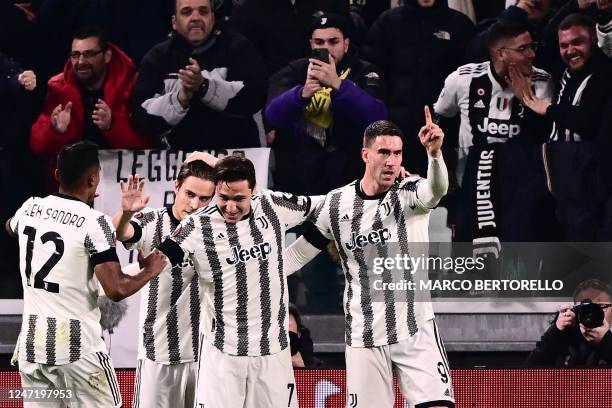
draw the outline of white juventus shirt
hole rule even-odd
[[[174,364],[197,361],[198,353],[198,342],[201,302],[199,279],[194,269],[192,261],[186,257],[184,261],[149,281],[141,290],[138,344],[138,359],[147,359],[163,364]],[[171,207],[166,208],[154,209],[147,208],[136,214],[131,222],[135,233],[131,240],[123,242],[127,249],[142,249],[146,257],[150,253],[166,239],[180,223],[172,214]]]
[[[241,356],[260,356],[278,353],[288,347],[288,295],[282,255],[286,230],[303,222],[309,214],[311,206],[311,198],[265,190],[253,197],[249,216],[235,224],[227,223],[216,207],[209,207],[199,210],[184,220],[169,239],[158,248],[167,255],[173,265],[182,262],[186,253],[193,262],[196,271],[203,280],[212,283],[212,293],[204,299],[207,316],[210,312],[213,318],[210,324],[202,322],[202,327],[211,327],[210,333],[205,333],[205,338],[224,353]]]
[[[360,182],[356,181],[328,193],[323,203],[313,212],[312,221],[305,224],[304,239],[321,250],[332,239],[339,253],[346,280],[344,295],[345,333],[346,344],[353,347],[373,347],[397,343],[415,334],[422,323],[435,317],[427,293],[415,299],[415,291],[407,290],[384,291],[384,299],[373,283],[376,275],[386,282],[391,282],[391,271],[386,269],[381,273],[374,273],[373,256],[385,259],[404,255],[421,256],[413,251],[426,249],[430,210],[436,206],[448,186],[447,172],[443,159],[429,158],[428,179],[412,176],[392,186],[387,192],[374,196],[365,196],[360,187]],[[402,269],[401,279],[414,282],[415,276],[410,269]]]
[[[24,294],[24,310],[19,345],[19,360],[54,365],[62,365],[76,361],[82,356],[95,352],[106,352],[100,324],[100,312],[97,305],[98,283],[93,271],[95,265],[109,261],[118,261],[115,248],[115,233],[111,219],[78,199],[57,193],[44,198],[34,197],[28,199],[10,220],[10,226],[13,232],[18,235],[20,251],[20,269]]]
[[[443,90],[434,106],[436,114],[446,117],[454,117],[457,113],[461,114],[459,137],[459,145],[460,149],[466,149],[475,144],[482,144],[506,141],[521,134],[521,122],[526,109],[514,95],[510,89],[502,86],[492,70],[491,62],[487,62],[466,64],[460,67],[446,78]],[[538,98],[549,101],[553,98],[554,87],[550,76],[547,72],[534,67],[532,77],[535,94]]]

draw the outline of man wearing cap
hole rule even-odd
[[[370,123],[387,118],[387,110],[383,102],[385,91],[381,75],[376,67],[358,58],[357,51],[351,44],[347,21],[342,16],[332,13],[324,13],[315,20],[309,28],[311,48],[328,50],[323,52],[313,51],[322,58],[304,58],[293,61],[270,78],[269,102],[263,115],[268,125],[277,130],[289,130],[298,140],[300,153],[295,167],[297,182],[302,183],[305,194],[323,194],[356,178],[362,173],[361,163],[350,159],[359,154],[363,132]]]

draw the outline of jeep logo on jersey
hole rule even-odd
[[[260,258],[266,260],[272,251],[272,246],[268,243],[264,242],[264,243],[257,244],[247,249],[242,249],[238,246],[234,246],[231,248],[232,256],[231,258],[226,258],[226,261],[231,265],[239,263],[243,263],[255,258]]]
[[[377,244],[386,245],[386,242],[392,237],[387,227],[378,230],[363,234],[358,234],[352,233],[351,240],[347,243],[345,245],[348,250],[352,251],[363,248],[365,245],[370,244],[376,245]]]
[[[521,130],[520,125],[516,124],[510,124],[503,120],[490,119],[487,117],[485,117],[482,124],[478,124],[477,128],[480,132],[487,133],[490,135],[506,136],[510,138],[519,134]]]

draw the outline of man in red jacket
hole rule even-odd
[[[156,147],[155,142],[134,129],[129,122],[130,112],[128,102],[136,80],[136,69],[131,59],[117,47],[106,40],[104,32],[97,26],[88,26],[80,29],[73,37],[70,55],[63,72],[51,78],[48,83],[48,90],[43,110],[32,127],[30,143],[33,153],[53,159],[64,145],[83,139],[94,141],[102,148],[120,148],[131,149]]]

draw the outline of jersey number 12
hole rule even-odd
[[[40,238],[41,242],[45,244],[50,241],[55,244],[55,250],[49,259],[45,263],[38,272],[34,274],[34,288],[43,289],[52,293],[59,293],[59,284],[45,281],[45,279],[52,269],[60,260],[64,252],[64,242],[61,237],[57,232],[50,231],[43,234]],[[26,226],[23,232],[28,237],[27,241],[25,265],[25,273],[28,286],[32,286],[31,281],[32,270],[31,266],[34,244],[36,237],[37,231],[34,227]]]

